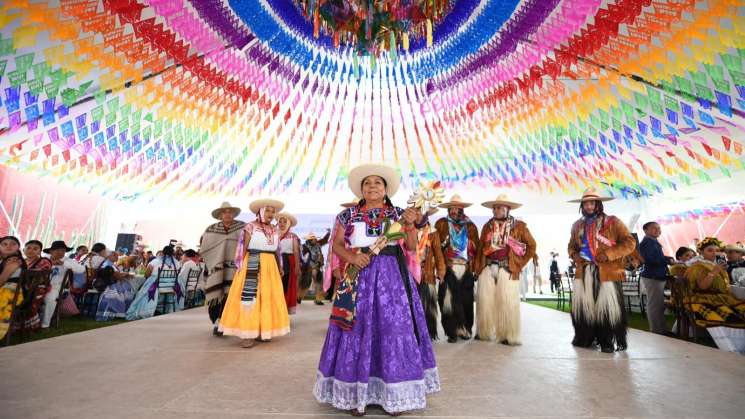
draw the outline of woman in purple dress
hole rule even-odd
[[[333,250],[345,264],[351,264],[360,269],[357,279],[348,289],[356,288],[342,297],[344,280],[340,283],[319,364],[314,391],[317,400],[358,416],[364,415],[367,405],[380,405],[388,414],[396,416],[403,412],[425,408],[427,394],[439,391],[440,381],[421,303],[416,292],[416,283],[407,270],[403,246],[410,251],[416,250],[417,233],[414,223],[420,215],[417,210],[394,207],[389,199],[398,189],[400,178],[395,170],[386,166],[369,164],[354,168],[349,175],[349,187],[361,200],[357,205],[341,212],[336,219],[336,233],[333,239]],[[389,242],[377,256],[369,256],[366,252],[382,234],[386,221],[399,221],[406,236],[404,240]]]

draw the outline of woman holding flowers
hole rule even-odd
[[[393,206],[389,198],[398,190],[400,178],[394,169],[384,165],[369,164],[355,167],[349,174],[349,186],[361,200],[356,206],[344,210],[337,217],[332,246],[334,251],[349,270],[336,289],[332,314],[320,360],[314,391],[317,401],[331,404],[338,409],[349,410],[356,416],[364,414],[367,405],[379,405],[391,415],[426,407],[426,394],[439,391],[440,383],[423,309],[416,293],[416,285],[407,268],[405,251],[415,252],[417,243],[417,231],[414,223],[420,216],[418,210],[411,208],[405,210]],[[358,276],[349,273],[358,270]]]

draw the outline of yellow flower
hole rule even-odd
[[[399,222],[395,222],[391,224],[386,234],[393,234],[397,233],[401,231],[402,226]]]

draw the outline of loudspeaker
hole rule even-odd
[[[118,251],[123,248],[126,248],[128,252],[132,252],[135,247],[137,236],[136,234],[132,234],[118,233],[115,248]]]

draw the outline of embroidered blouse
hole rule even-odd
[[[384,220],[387,219],[391,222],[398,221],[403,214],[404,210],[398,207],[375,208],[364,211],[359,206],[346,209],[337,215],[337,223],[345,229],[345,243],[351,248],[366,247],[372,245],[379,236],[383,234]]]
[[[275,252],[278,248],[279,242],[278,230],[275,226],[263,224],[259,224],[258,222],[251,222],[246,225],[245,229],[248,234],[250,234],[250,241],[247,247],[252,250]]]
[[[294,254],[294,244],[296,241],[299,242],[299,238],[293,232],[288,232],[281,238],[279,246],[280,252],[283,254]]]

